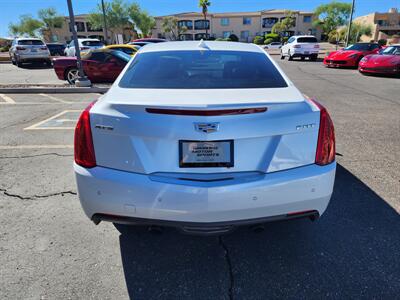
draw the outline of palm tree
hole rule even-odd
[[[199,0],[199,7],[202,8],[202,13],[204,17],[204,23],[206,27],[205,28],[206,39],[207,39],[208,33],[207,20],[207,16],[208,8],[211,4],[210,1],[206,0]]]

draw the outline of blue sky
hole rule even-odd
[[[264,9],[271,9],[275,8],[311,11],[320,4],[330,2],[325,0],[248,0],[211,0],[210,12],[254,11]],[[48,7],[54,7],[58,10],[60,14],[67,15],[68,12],[67,7],[66,0],[0,0],[0,36],[8,36],[8,24],[16,21],[21,14],[31,14],[35,16],[38,9]],[[138,3],[151,14],[155,16],[188,11],[199,11],[197,0],[137,0]],[[400,0],[356,0],[356,7],[355,16],[362,15],[377,11],[382,12],[386,12],[389,8],[394,7],[400,8]],[[92,11],[100,0],[73,0],[74,10],[76,14],[85,13]],[[351,2],[351,0],[341,0],[345,2]],[[129,3],[134,1],[127,0]]]

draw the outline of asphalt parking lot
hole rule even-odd
[[[335,123],[338,167],[333,198],[325,214],[316,222],[300,220],[267,224],[263,232],[257,234],[245,227],[223,237],[196,237],[183,235],[173,230],[166,230],[161,234],[150,233],[144,228],[120,234],[111,224],[105,223],[95,226],[84,215],[78,200],[72,171],[73,151],[73,126],[79,112],[91,101],[98,98],[100,94],[82,94],[0,95],[0,299],[62,299],[66,298],[137,299],[210,299],[331,298],[335,299],[362,298],[396,299],[400,292],[400,78],[362,76],[355,70],[327,69],[317,62],[279,60],[279,64],[302,92],[316,98],[328,108]]]

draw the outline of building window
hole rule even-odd
[[[195,34],[195,40],[199,40],[203,39],[204,40],[208,40],[210,36],[208,33],[207,35],[204,33],[197,33],[199,34]]]
[[[76,30],[78,32],[85,32],[85,27],[84,22],[75,22]],[[69,23],[70,32],[72,32],[71,23]]]
[[[229,26],[229,18],[221,18],[220,23],[221,26]]]
[[[240,38],[241,36],[241,40],[243,40],[248,41],[249,35],[249,31],[241,31]]]
[[[182,21],[178,21],[178,27],[181,28],[185,27],[189,30],[192,30],[193,28],[193,22],[190,20],[180,20]]]
[[[196,20],[194,26],[195,30],[199,30],[210,29],[210,21],[208,20]]]
[[[100,27],[97,28],[92,26],[91,23],[87,22],[86,25],[88,33],[89,32],[101,31],[104,30]]]
[[[243,25],[251,25],[251,18],[249,17],[243,17]]]
[[[179,37],[179,39],[183,41],[188,40],[193,40],[193,35],[191,34],[180,34]]]
[[[231,32],[229,31],[223,31],[223,38],[229,38],[229,37],[231,34]]]
[[[378,25],[383,26],[388,26],[389,25],[388,21],[384,20],[378,20],[377,23]]]
[[[279,21],[279,19],[274,17],[270,17],[268,18],[263,18],[262,23],[262,27],[264,28],[268,28],[273,27],[273,25]]]
[[[303,22],[306,23],[311,23],[312,19],[312,16],[303,16]]]

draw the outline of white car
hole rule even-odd
[[[304,36],[293,36],[288,39],[288,42],[281,47],[281,59],[288,57],[289,61],[296,57],[300,57],[303,61],[307,56],[311,61],[316,61],[318,57],[319,50],[320,49],[317,38],[315,36],[307,35]]]
[[[335,141],[333,124],[326,109],[318,102],[305,98],[264,50],[256,45],[231,42],[193,41],[181,41],[145,45],[128,64],[106,94],[86,108],[78,121],[75,132],[75,171],[79,197],[86,215],[96,224],[103,220],[117,223],[171,226],[193,234],[216,234],[228,232],[238,225],[253,224],[304,217],[314,219],[323,214],[330,200],[333,189],[336,165],[335,158]]]
[[[280,42],[273,42],[271,43],[270,43],[264,46],[263,48],[266,49],[280,49],[282,47],[282,43]]]
[[[87,39],[78,39],[78,42],[81,53],[82,54],[89,51],[95,49],[102,48],[104,47],[104,43],[97,39],[85,38]],[[66,56],[76,56],[76,51],[73,39],[67,46],[64,51]]]
[[[37,61],[44,62],[50,66],[51,64],[50,56],[50,52],[48,48],[45,43],[41,40],[37,38],[18,38],[13,40],[12,44],[9,50],[10,59],[14,65],[20,66],[24,63],[39,62]]]

